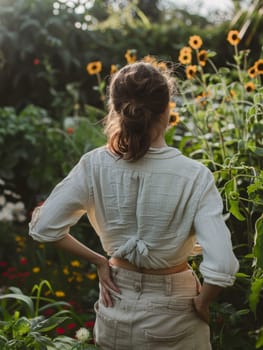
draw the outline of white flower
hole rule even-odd
[[[82,343],[86,342],[89,338],[90,337],[90,333],[88,329],[84,328],[80,328],[76,333],[76,338]]]
[[[4,206],[6,202],[6,200],[4,196],[2,194],[0,197],[0,206]]]

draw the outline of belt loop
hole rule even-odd
[[[166,277],[165,275],[165,294],[166,296],[170,296],[172,293],[172,276],[167,275]]]

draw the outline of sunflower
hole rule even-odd
[[[253,82],[249,82],[245,84],[245,88],[247,92],[253,92],[255,89],[255,84]]]
[[[150,55],[148,55],[144,57],[143,60],[144,62],[149,63],[155,66],[157,65],[157,60],[155,59],[156,58]]]
[[[188,79],[193,79],[195,77],[197,70],[197,66],[195,65],[189,65],[188,67],[187,65],[185,72],[186,70],[186,75]]]
[[[130,64],[135,63],[137,58],[136,54],[136,50],[127,50],[125,54],[125,58],[128,64]]]
[[[172,101],[171,102],[170,100],[169,105],[170,110],[174,109],[176,107],[176,103]]]
[[[208,55],[206,50],[201,50],[198,54],[198,61],[201,66],[205,66],[207,59],[208,59]]]
[[[118,66],[114,64],[111,64],[110,70],[110,74],[113,74],[117,72],[118,70]]]
[[[94,61],[89,63],[88,63],[86,67],[86,69],[88,73],[88,74],[93,75],[100,73],[102,69],[102,65],[101,61]]]
[[[202,46],[203,42],[200,36],[196,35],[192,36],[189,39],[189,45],[194,49],[198,49]]]
[[[263,59],[260,59],[255,62],[254,67],[256,68],[256,72],[259,74],[263,74]]]
[[[257,70],[255,65],[251,67],[248,69],[248,74],[251,78],[255,78],[257,75]]]
[[[234,46],[238,45],[239,41],[240,43],[239,31],[235,30],[230,30],[227,36],[227,40],[230,44]]]
[[[192,55],[190,51],[185,51],[181,52],[180,50],[179,58],[178,59],[180,63],[185,64],[190,64],[192,61]]]
[[[192,52],[192,48],[188,46],[183,47],[180,51],[180,55],[182,52],[182,54],[186,52],[190,52],[191,53]]]
[[[161,71],[167,71],[167,64],[164,62],[159,62],[157,66]]]
[[[180,122],[180,118],[179,113],[175,112],[170,112],[170,115],[169,124],[171,127],[175,126]]]

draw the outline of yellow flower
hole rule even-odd
[[[135,63],[137,58],[136,54],[136,50],[127,50],[125,54],[125,57],[128,64],[130,64]]]
[[[158,66],[158,68],[162,71],[166,71],[167,69],[167,64],[164,62],[159,62],[157,66]]]
[[[111,64],[110,70],[110,74],[113,74],[117,72],[118,70],[118,66],[114,64]]]
[[[56,297],[65,297],[65,293],[62,291],[56,291],[55,293]]]
[[[249,82],[245,84],[245,88],[247,92],[253,92],[255,89],[255,84],[253,82]]]
[[[182,54],[187,52],[187,53],[191,52],[190,53],[192,52],[192,48],[188,46],[183,47],[180,51],[180,55],[182,52]]]
[[[83,282],[83,278],[81,274],[78,274],[76,277],[76,281],[80,283],[81,282]]]
[[[198,59],[199,63],[201,66],[205,66],[208,56],[207,51],[205,50],[201,50],[198,54]]]
[[[155,59],[156,58],[150,55],[148,55],[144,57],[143,60],[144,62],[152,64],[154,66],[158,65],[157,64],[157,60]]]
[[[236,93],[235,90],[231,89],[230,90],[230,96],[232,97],[236,97]]]
[[[254,65],[256,69],[256,72],[259,74],[263,74],[263,59],[260,59],[256,61]]]
[[[97,274],[95,273],[89,273],[85,275],[87,276],[86,277],[90,280],[95,280],[97,278]]]
[[[175,126],[180,122],[180,118],[179,113],[175,112],[171,112],[170,114],[169,125],[173,127],[174,126]]]
[[[255,78],[257,75],[257,70],[255,65],[251,67],[248,69],[248,74],[251,78]]]
[[[194,49],[198,49],[202,46],[203,42],[200,36],[196,35],[192,36],[189,39],[189,45]]]
[[[196,101],[197,103],[203,105],[201,106],[205,106],[207,103],[207,97],[210,96],[210,92],[207,92],[203,91],[202,94],[196,97]]]
[[[190,65],[186,67],[186,75],[188,79],[193,79],[195,77],[197,70],[197,66],[195,65]]]
[[[68,267],[64,267],[63,270],[64,275],[69,275],[70,272],[69,271]]]
[[[32,270],[33,273],[39,273],[40,272],[40,268],[38,267],[34,267]]]
[[[234,46],[238,45],[239,41],[240,43],[239,31],[235,30],[230,30],[227,36],[227,40],[230,44]]]
[[[78,260],[72,260],[70,263],[72,267],[80,267],[81,264],[80,263]]]
[[[171,102],[170,100],[169,105],[170,110],[174,109],[176,107],[176,103],[172,101]]]
[[[94,61],[89,63],[88,63],[86,67],[86,69],[88,73],[88,74],[93,75],[100,73],[102,69],[102,65],[101,61]]]
[[[44,249],[45,248],[45,244],[41,243],[37,246],[41,249]]]
[[[186,65],[191,63],[192,61],[192,55],[190,51],[186,51],[182,52],[180,51],[179,57],[178,59],[180,63],[185,64],[186,64]]]

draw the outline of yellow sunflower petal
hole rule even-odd
[[[86,69],[88,73],[88,74],[93,75],[100,73],[102,69],[102,65],[101,61],[94,61],[89,63],[88,63],[86,67]]]
[[[190,65],[186,67],[186,75],[188,79],[193,79],[195,77],[197,70],[197,66],[195,65]]]
[[[234,46],[238,45],[238,44],[240,41],[239,31],[235,30],[230,30],[227,36],[227,40],[230,44]]]
[[[198,49],[202,46],[203,42],[200,36],[196,35],[192,36],[189,39],[189,45],[194,49]]]
[[[256,70],[257,74],[263,74],[263,59],[260,59],[256,61],[254,65],[254,66]]]

